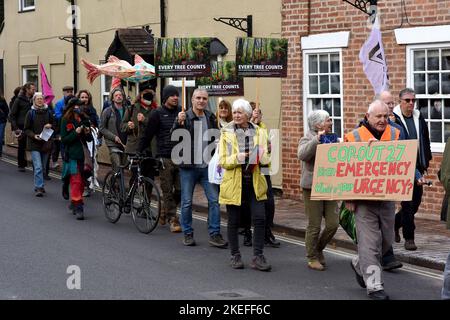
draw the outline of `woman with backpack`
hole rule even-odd
[[[72,98],[68,104],[61,122],[61,140],[65,147],[63,162],[62,178],[66,185],[70,184],[70,198],[71,202],[70,207],[77,220],[84,220],[84,207],[83,194],[86,177],[92,174],[92,167],[88,168],[90,155],[87,149],[86,143],[92,141],[89,117],[80,110],[83,103],[79,98]]]
[[[54,118],[52,113],[44,101],[44,97],[42,93],[38,92],[34,94],[32,101],[33,103],[30,111],[25,115],[24,130],[27,140],[27,150],[31,152],[34,175],[35,197],[41,197],[45,194],[44,183],[44,173],[48,158],[51,150],[52,142],[50,138],[43,138],[41,135],[44,129],[52,129],[54,122]]]

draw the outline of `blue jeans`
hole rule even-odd
[[[6,123],[0,123],[0,155],[2,155],[3,146],[4,142],[4,138],[5,132]]]
[[[43,179],[45,167],[46,167],[47,161],[49,154],[38,151],[31,151],[32,163],[33,161],[34,181],[35,189],[44,187],[44,179]]]
[[[208,168],[191,168],[193,169],[180,168],[181,199],[181,224],[184,234],[188,234],[193,233],[192,222],[192,203],[194,188],[197,183],[201,183],[208,201],[208,231],[210,236],[220,234],[220,209],[218,201],[218,191],[208,180]]]

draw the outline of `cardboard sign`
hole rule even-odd
[[[209,76],[211,72],[210,59],[210,50],[211,38],[163,38],[159,39],[155,39],[155,68],[158,77],[196,77]]]
[[[235,61],[226,61],[222,62],[213,61],[211,64],[211,76],[196,79],[196,83],[198,88],[207,90],[210,97],[211,96],[244,96],[244,86],[243,79],[237,76],[236,67]]]
[[[274,77],[278,78],[283,77],[287,77],[287,63],[288,43],[288,39],[258,38],[238,38],[236,46],[237,46],[236,62],[238,75],[242,77]]]
[[[378,141],[370,144],[366,142],[360,143],[344,143],[322,144],[317,147],[311,198],[313,200],[373,200],[396,201],[410,201],[412,198],[414,182],[418,144],[417,140],[402,140],[385,142]]]

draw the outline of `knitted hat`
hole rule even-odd
[[[179,92],[177,88],[171,85],[167,85],[163,90],[162,97],[162,103],[165,103],[169,97],[174,96],[179,96]]]

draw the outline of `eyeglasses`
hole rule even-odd
[[[401,99],[407,103],[415,103],[416,101],[416,99]]]

